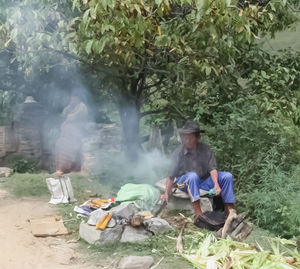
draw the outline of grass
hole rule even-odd
[[[166,219],[175,229],[166,235],[158,236],[154,236],[147,240],[140,243],[120,243],[102,246],[92,246],[81,240],[78,241],[80,251],[86,254],[89,262],[97,264],[113,264],[120,260],[122,256],[134,255],[138,256],[149,255],[153,257],[156,263],[163,258],[160,264],[157,268],[171,269],[172,268],[180,268],[191,269],[194,267],[178,254],[176,250],[176,240],[180,229],[186,220],[181,215],[189,216],[187,212],[172,211],[163,213],[162,217]],[[115,188],[109,185],[108,181],[102,181],[106,183],[101,185],[101,179],[95,179],[75,173],[70,175],[75,196],[78,201],[73,204],[61,204],[56,206],[57,213],[62,216],[66,227],[72,233],[65,238],[69,240],[79,239],[79,228],[82,218],[77,218],[77,214],[73,210],[75,204],[79,204],[91,198],[90,196],[97,196],[103,198],[108,198],[116,196]],[[14,174],[9,178],[2,181],[2,186],[17,197],[40,196],[50,196],[45,180],[52,175],[45,173],[37,174]],[[183,243],[185,249],[198,245],[203,235],[208,232],[197,228],[189,222],[184,232]],[[270,247],[265,239],[266,236],[273,236],[264,230],[255,228],[251,235],[246,242],[254,246],[257,243],[265,249],[270,249]]]
[[[92,262],[98,263],[109,257],[114,257],[115,260],[118,260],[122,257],[131,255],[136,256],[152,256],[156,263],[163,258],[163,259],[158,268],[170,269],[173,268],[179,268],[192,269],[193,267],[176,252],[176,241],[171,239],[164,235],[162,236],[153,236],[152,238],[140,243],[120,243],[102,246],[89,246],[85,241],[80,241],[80,249],[84,252],[88,253],[92,258]],[[168,235],[169,237],[172,233]]]
[[[49,190],[48,192],[47,186],[45,182],[45,178],[49,176],[45,173],[33,174],[24,173],[26,174],[14,174],[10,177],[3,183],[3,187],[8,190],[11,194],[17,197],[41,196],[44,196],[49,195]]]
[[[138,256],[147,255],[151,255],[154,259],[156,263],[163,257],[165,257],[157,268],[171,269],[172,268],[184,268],[188,269],[193,267],[188,262],[179,255],[176,250],[176,238],[178,234],[178,228],[166,235],[160,236],[154,236],[144,242],[138,243],[120,243],[111,245],[99,246],[92,246],[81,240],[78,241],[80,250],[87,255],[89,261],[96,264],[103,264],[103,262],[107,264],[112,260],[117,261],[123,256],[134,255]],[[115,197],[116,193],[116,188],[109,185],[109,180],[102,180],[106,183],[101,185],[101,179],[96,179],[84,176],[80,174],[75,173],[70,175],[75,196],[78,201],[73,204],[60,204],[55,206],[58,214],[62,216],[66,227],[71,234],[65,237],[69,240],[79,239],[79,228],[82,218],[77,218],[77,214],[73,210],[75,204],[80,204],[94,196],[105,198]],[[50,175],[46,173],[30,174],[19,174],[15,173],[9,178],[2,181],[2,186],[16,197],[45,196],[50,196],[45,180]],[[177,220],[178,212],[175,211],[166,217],[173,220],[173,225]]]

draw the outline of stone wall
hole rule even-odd
[[[115,124],[98,124],[90,123],[87,128],[89,135],[83,139],[82,144],[82,171],[86,173],[93,174],[97,171],[98,173],[101,169],[101,165],[106,161],[104,159],[110,156],[121,152],[121,129]]]
[[[43,144],[43,138],[41,135],[40,126],[37,126],[28,122],[21,122],[19,121],[15,129],[5,126],[0,126],[0,164],[6,164],[17,157],[21,157],[36,163],[36,164],[44,169],[54,172],[54,160],[55,162],[54,150],[48,151]],[[96,170],[98,173],[111,155],[121,153],[121,129],[115,124],[96,124],[90,121],[87,125],[86,136],[82,141],[82,171],[89,174],[94,174]],[[51,147],[55,148],[55,143]]]

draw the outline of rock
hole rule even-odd
[[[136,227],[134,228],[130,226],[126,226],[123,233],[120,241],[123,242],[133,242],[142,241],[148,239],[152,234],[143,227]]]
[[[147,230],[151,232],[155,235],[158,235],[163,234],[171,230],[172,230],[172,228],[169,223],[165,220],[160,218],[152,218],[147,220],[146,220],[143,222],[146,227]]]
[[[100,208],[90,213],[89,218],[87,223],[90,225],[95,225],[93,226],[97,225],[97,224],[100,220],[100,219],[108,212],[103,210],[103,209]]]
[[[13,171],[13,169],[5,167],[0,167],[0,177],[8,177],[12,175]]]
[[[184,192],[178,189],[171,195],[174,196],[170,200],[167,206],[167,209],[172,210],[186,210],[193,211],[189,196]],[[201,205],[202,212],[211,211],[213,210],[213,200],[210,198],[204,197],[200,199]],[[166,178],[157,182],[155,185],[161,192],[165,191]],[[200,196],[204,196],[209,192],[204,190],[200,189]],[[172,191],[173,192],[174,188]]]
[[[103,209],[100,208],[96,210],[92,212],[91,212],[87,223],[90,225],[96,226],[97,224],[105,214],[109,213],[108,212],[103,210]],[[116,221],[113,216],[113,218],[110,221],[107,226],[107,228],[112,228],[116,225]]]
[[[128,256],[121,259],[118,266],[118,269],[149,269],[150,267],[154,262],[154,261],[153,257],[149,256]]]
[[[168,203],[166,207],[169,210],[188,210],[193,212],[192,203],[191,205],[190,199],[185,199],[174,197],[168,202]],[[202,198],[200,199],[201,207],[202,211],[204,212],[209,211],[213,211],[213,208],[212,203],[213,203],[212,199],[208,198]]]
[[[91,226],[86,223],[82,223],[80,224],[79,233],[80,237],[86,241],[91,244],[99,245],[103,245],[109,243],[113,243],[120,240],[123,230],[123,226],[121,225],[116,225],[115,227],[111,228],[107,228],[103,231],[99,230],[97,230],[95,226]]]
[[[129,216],[133,216],[134,214],[138,212],[138,211],[137,207],[133,204],[132,203],[128,203],[126,204],[122,204],[118,206],[114,207],[110,210],[114,215],[123,217],[124,218],[128,218]]]
[[[156,183],[155,186],[156,187],[162,192],[166,191],[165,190],[166,182],[166,178],[164,178]],[[173,194],[174,197],[185,199],[190,199],[188,195],[184,192],[178,189]],[[203,196],[208,194],[208,191],[207,191],[200,189],[200,196]],[[174,187],[172,190],[173,193],[174,189]]]

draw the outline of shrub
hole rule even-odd
[[[241,209],[246,209],[256,224],[280,236],[289,237],[300,235],[300,213],[299,209],[300,197],[300,186],[299,181],[300,171],[299,167],[295,167],[291,172],[283,172],[280,167],[267,171],[268,167],[265,169],[268,173],[260,184],[259,188],[253,189],[252,192],[244,193],[239,193],[238,198]]]
[[[33,173],[37,171],[37,169],[36,165],[32,162],[25,159],[18,159],[20,160],[16,160],[13,164],[12,167],[14,171],[14,172],[21,173]]]

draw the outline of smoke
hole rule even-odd
[[[118,189],[123,185],[127,183],[135,183],[137,184],[142,183],[153,184],[163,178],[167,176],[167,172],[169,169],[170,163],[170,159],[165,155],[155,148],[154,150],[147,152],[141,153],[139,159],[134,163],[128,160],[124,153],[106,154],[104,156],[103,152],[99,152],[97,160],[98,164],[97,169],[94,170],[96,178],[103,183],[108,183],[116,189]]]
[[[142,182],[145,183],[154,183],[158,181],[160,179],[167,176],[167,173],[169,169],[170,163],[170,159],[166,157],[163,153],[156,149],[152,150],[152,151],[141,154],[141,156],[136,166],[133,167],[134,171],[134,176]]]
[[[19,80],[19,84],[14,81],[14,85],[6,84],[8,90],[15,91],[25,100],[26,96],[31,95],[43,107],[45,116],[40,129],[43,145],[43,159],[44,167],[53,172],[55,168],[55,159],[58,140],[64,135],[61,147],[69,145],[65,151],[69,151],[68,156],[74,159],[74,149],[78,147],[79,141],[88,142],[88,146],[83,145],[82,150],[88,147],[94,162],[89,171],[99,176],[100,180],[107,180],[118,185],[128,182],[145,183],[153,183],[166,175],[169,165],[169,160],[164,154],[157,150],[143,151],[135,162],[129,162],[124,154],[117,150],[111,152],[105,151],[101,145],[101,136],[91,145],[90,141],[99,135],[99,123],[107,123],[114,122],[121,137],[121,127],[120,114],[127,116],[127,122],[132,121],[131,113],[135,108],[130,106],[123,108],[122,112],[118,111],[112,103],[111,95],[101,89],[101,74],[96,76],[74,59],[56,51],[65,51],[66,44],[59,34],[62,29],[68,31],[66,24],[69,14],[60,14],[59,9],[55,8],[55,4],[37,4],[32,5],[27,2],[17,2],[9,1],[2,4],[0,15],[5,14],[6,20],[7,34],[5,42],[1,42],[0,46],[5,45],[6,55],[0,54],[1,66],[11,67],[13,61],[14,78]],[[61,126],[66,126],[67,117],[62,113],[69,104],[73,91],[80,97],[80,102],[84,104],[88,111],[88,115],[85,119],[86,126],[80,124],[75,120],[72,124],[68,122],[67,128],[63,131]],[[122,141],[109,141],[114,148],[114,143],[119,144],[121,149]],[[89,162],[83,151],[82,161]],[[136,128],[140,128],[138,122]]]

